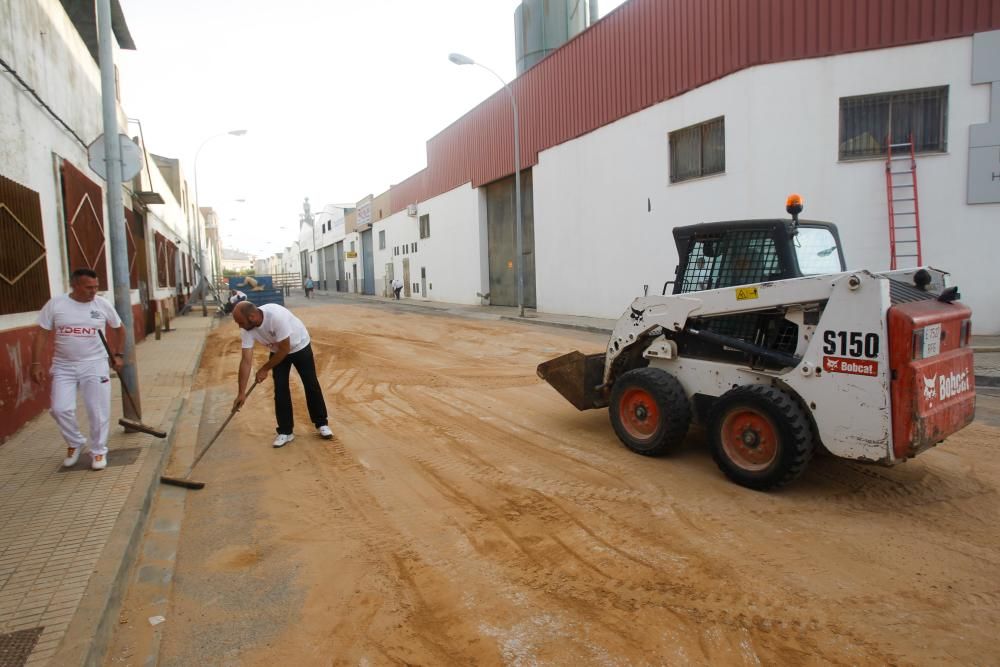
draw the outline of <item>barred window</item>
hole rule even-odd
[[[379,249],[383,251],[386,247],[386,239],[385,230],[379,230]]]
[[[719,117],[714,119],[669,133],[670,163],[670,181],[674,183],[712,174],[725,172],[725,138],[724,117]]]
[[[887,156],[887,142],[898,144],[909,143],[912,134],[915,152],[943,152],[947,150],[947,127],[948,85],[939,87],[840,98],[840,121],[839,156],[841,160]]]
[[[420,216],[419,221],[419,238],[422,239],[430,237],[430,223],[429,214]]]

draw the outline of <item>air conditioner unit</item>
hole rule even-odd
[[[407,207],[407,215],[411,217],[416,217],[418,212],[416,204],[409,204]]]

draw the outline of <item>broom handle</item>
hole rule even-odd
[[[189,469],[189,474],[214,443],[231,420],[239,411],[239,409],[233,409],[209,442],[194,460]],[[260,383],[255,380],[254,382],[246,393],[244,401],[249,397],[253,390]]]
[[[141,420],[141,412],[138,408],[128,389],[124,379],[119,372],[118,375],[122,389],[137,417]],[[113,357],[103,332],[98,328],[98,334],[105,349],[108,355],[109,359],[113,361]]]

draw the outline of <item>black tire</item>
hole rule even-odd
[[[712,455],[722,472],[731,480],[740,485],[757,490],[766,490],[782,486],[798,478],[806,468],[815,450],[815,441],[808,415],[798,401],[782,389],[761,385],[747,385],[732,389],[719,398],[712,409],[709,421]]]
[[[626,372],[615,381],[610,399],[609,416],[616,434],[625,445],[634,452],[648,456],[662,455],[683,442],[689,428],[691,417],[690,403],[680,382],[671,374],[660,369],[645,367]]]

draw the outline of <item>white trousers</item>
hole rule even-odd
[[[109,430],[111,387],[109,363],[105,360],[54,365],[51,369],[52,382],[50,411],[69,447],[78,448],[86,444],[87,440],[80,431],[76,416],[77,388],[81,390],[90,425],[89,449],[92,455],[106,455]]]

